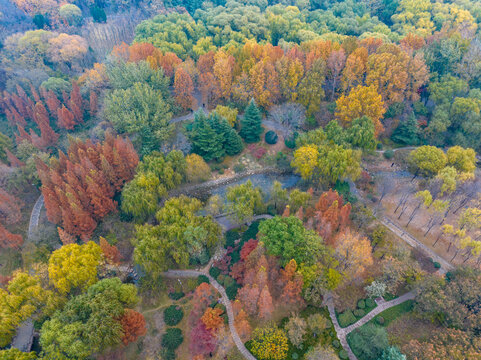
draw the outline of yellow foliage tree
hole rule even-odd
[[[65,245],[53,252],[49,260],[48,270],[50,281],[61,294],[67,294],[73,289],[84,289],[94,284],[97,280],[97,268],[101,261],[102,257],[102,251],[99,245],[91,241],[83,245],[73,244]]]
[[[216,109],[215,107],[215,112],[226,119],[232,127],[234,127],[237,121],[238,110],[237,109],[226,106],[221,105],[217,105]]]
[[[196,154],[188,154],[185,159],[187,164],[186,169],[186,175],[187,181],[191,182],[204,181],[210,177],[211,173],[211,169],[207,164],[202,157]]]
[[[375,126],[376,132],[376,136],[383,131],[383,127],[380,121],[385,112],[384,103],[381,96],[374,85],[366,86],[359,85],[351,90],[347,96],[343,95],[336,101],[336,117],[345,125],[350,124],[354,119],[366,116],[372,120]]]
[[[311,145],[307,145],[299,148],[294,153],[294,158],[292,162],[291,161],[291,166],[295,168],[295,171],[300,174],[303,179],[311,179],[318,164],[319,151],[316,146]]]
[[[268,328],[259,328],[255,329],[252,335],[251,347],[251,351],[259,360],[283,360],[286,358],[288,349],[288,340],[284,331],[275,327],[270,327]]]

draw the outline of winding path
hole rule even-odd
[[[206,272],[202,271],[190,270],[169,270],[162,275],[173,278],[187,278],[196,277],[200,275],[205,275],[209,279],[210,283],[221,295],[223,304],[225,305],[228,317],[228,322],[230,331],[235,344],[238,349],[244,357],[245,359],[252,360],[256,360],[256,358],[249,352],[240,338],[235,327],[234,322],[234,315],[230,301],[228,298],[224,288],[211,276]]]
[[[371,320],[377,315],[386,310],[392,307],[400,304],[406,301],[414,299],[416,294],[414,291],[411,291],[397,298],[390,301],[384,302],[380,304],[366,315],[355,323],[345,328],[341,328],[338,322],[335,311],[334,302],[331,294],[327,295],[325,302],[328,308],[330,316],[336,330],[337,336],[343,347],[347,352],[350,360],[357,360],[357,358],[351,349],[347,341],[347,335],[359,327],[365,324]]]
[[[31,240],[33,232],[35,231],[38,226],[41,210],[44,204],[44,200],[43,195],[40,195],[36,202],[35,203],[31,213],[28,230],[28,232],[27,236],[28,240]]]

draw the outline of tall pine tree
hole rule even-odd
[[[258,142],[263,131],[263,129],[261,125],[262,121],[262,116],[259,109],[256,105],[254,99],[251,100],[245,110],[244,116],[241,121],[241,128],[240,135],[247,143],[251,143]]]
[[[418,145],[420,142],[419,133],[419,129],[417,121],[415,117],[414,113],[411,113],[407,120],[399,123],[397,127],[393,132],[391,139],[395,142],[400,144],[409,145]]]

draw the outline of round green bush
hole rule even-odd
[[[181,329],[177,328],[168,328],[165,334],[163,334],[162,339],[162,346],[167,349],[171,350],[175,350],[176,349],[181,345],[183,341],[183,337]]]
[[[205,283],[209,284],[210,282],[207,276],[203,275],[199,275],[197,279],[198,286],[199,285],[203,283]]]
[[[291,357],[293,360],[297,360],[299,357],[299,355],[298,354],[294,352],[295,353],[292,353]]]
[[[371,298],[369,298],[365,300],[365,304],[367,308],[368,307],[371,308],[376,306],[375,301]]]
[[[182,292],[170,292],[168,295],[170,299],[174,300],[178,300],[185,296],[186,295]]]
[[[296,145],[296,140],[298,136],[298,134],[296,131],[292,136],[285,138],[285,146],[290,149],[294,149]]]
[[[218,279],[216,278],[220,275],[221,271],[221,270],[216,267],[212,267],[209,269],[209,273],[213,278]]]
[[[355,316],[359,318],[364,316],[365,314],[365,310],[363,309],[355,309],[357,310],[353,310],[355,311],[353,312]]]
[[[441,268],[441,264],[438,262],[434,262],[433,264],[436,269],[440,269]]]
[[[357,307],[360,309],[364,309],[366,306],[365,300],[364,299],[360,299],[357,303]]]
[[[274,131],[270,130],[271,131],[266,132],[265,137],[265,141],[266,143],[271,145],[276,144],[278,140],[278,136]]]
[[[377,318],[376,316],[376,320],[377,324],[382,325],[383,325],[385,321],[383,317],[382,316],[378,316]]]
[[[181,307],[174,305],[170,306],[164,310],[164,320],[166,324],[170,326],[174,326],[178,324],[182,319],[184,315],[183,311]]]
[[[357,320],[352,311],[350,310],[346,310],[346,311],[340,314],[338,318],[339,318],[339,323],[342,328],[349,326]]]
[[[349,358],[348,355],[347,351],[346,351],[343,349],[339,351],[339,358],[343,360],[345,360]]]
[[[169,349],[163,349],[162,354],[162,359],[165,360],[176,360],[176,355],[175,350]]]
[[[335,348],[340,348],[341,344],[340,344],[339,340],[336,339],[332,341],[332,346]]]
[[[394,155],[394,151],[392,150],[386,150],[383,154],[386,159],[392,159]]]

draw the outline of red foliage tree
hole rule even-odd
[[[52,115],[52,116],[56,117],[57,115],[58,110],[60,107],[60,102],[55,94],[52,90],[51,90],[47,92],[47,94],[46,103],[49,110]]]
[[[62,105],[62,107],[58,108],[57,112],[58,124],[57,122],[58,127],[63,128],[69,130],[73,130],[76,124],[77,124],[75,120],[74,121],[74,116],[65,105]]]
[[[118,249],[115,245],[111,245],[107,242],[105,238],[101,237],[100,238],[100,246],[103,253],[106,259],[109,264],[119,264],[121,259],[121,257],[120,253]]]
[[[13,234],[8,231],[1,223],[0,226],[0,249],[3,248],[19,248],[23,243],[23,239],[21,235],[17,234]]]
[[[75,239],[75,237],[71,235],[58,226],[57,228],[59,236],[59,237],[63,245],[66,245],[71,244],[76,242]]]
[[[204,355],[208,355],[214,352],[216,348],[217,341],[215,336],[212,331],[206,328],[206,327],[202,321],[198,321],[197,325],[191,330],[191,341],[189,346],[190,350],[192,356]]]
[[[23,205],[22,201],[10,194],[9,194],[4,190],[0,188],[0,221],[7,224],[14,224],[21,220],[21,208]]]
[[[131,309],[126,309],[124,314],[120,320],[123,330],[123,334],[122,341],[124,345],[126,345],[131,342],[135,342],[140,336],[144,336],[147,332],[145,319],[142,314]]]
[[[240,258],[241,260],[245,260],[252,251],[255,250],[258,245],[258,241],[259,240],[251,239],[244,243],[244,244],[240,252]]]
[[[89,139],[85,142],[75,139],[71,141],[67,156],[60,151],[58,160],[53,161],[49,167],[38,160],[36,163],[39,176],[42,182],[42,191],[49,220],[54,223],[61,224],[64,230],[73,235],[79,236],[85,239],[89,237],[97,225],[97,221],[116,208],[116,202],[112,200],[115,193],[121,189],[124,183],[132,179],[138,161],[138,157],[129,140],[123,140],[119,137],[115,138],[108,132],[105,141],[101,143],[93,144]]]
[[[267,285],[265,285],[260,294],[258,301],[258,313],[260,317],[264,320],[268,320],[271,316],[273,311],[273,306],[272,297],[270,293],[269,289]]]
[[[177,67],[175,74],[174,87],[175,99],[176,103],[180,106],[185,110],[194,108],[196,101],[193,95],[194,89],[193,82],[191,76],[181,67]]]

